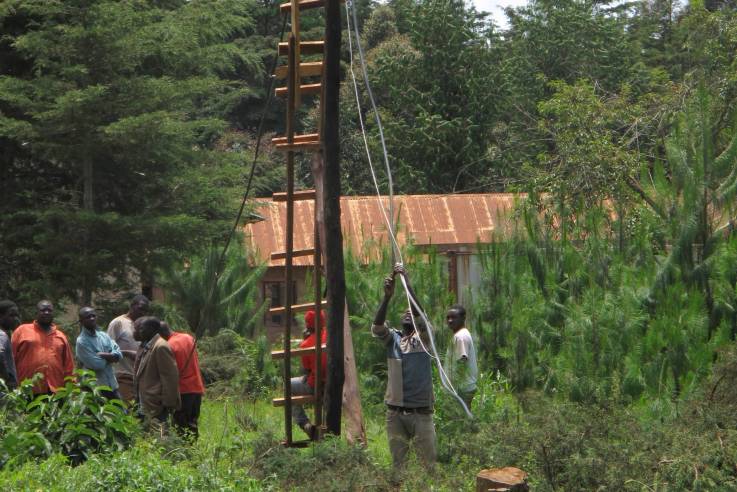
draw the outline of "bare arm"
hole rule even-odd
[[[388,305],[394,293],[395,279],[395,273],[391,273],[393,274],[385,278],[384,283],[384,297],[381,304],[378,309],[375,316],[374,321],[374,326],[383,326],[385,322]]]

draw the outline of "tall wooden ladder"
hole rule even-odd
[[[315,190],[294,191],[294,165],[296,152],[320,152],[322,145],[320,130],[323,116],[315,133],[297,134],[295,116],[304,96],[318,96],[321,116],[323,94],[321,81],[310,80],[323,77],[323,61],[302,62],[302,55],[315,55],[323,53],[324,41],[301,41],[300,28],[300,11],[322,7],[323,0],[293,0],[280,5],[280,11],[291,15],[291,29],[287,42],[279,42],[278,55],[287,57],[287,64],[276,68],[275,78],[286,80],[286,86],[276,88],[275,94],[286,98],[286,135],[276,137],[272,141],[276,149],[286,152],[287,192],[273,194],[273,202],[286,202],[285,251],[271,253],[272,260],[284,260],[286,293],[284,307],[273,307],[268,311],[272,314],[281,314],[284,318],[284,349],[272,352],[272,359],[283,360],[283,375],[284,397],[273,400],[274,406],[284,406],[285,432],[284,445],[294,447],[309,445],[310,440],[294,441],[292,434],[292,405],[314,403],[314,424],[317,430],[315,438],[320,439],[324,433],[323,416],[323,378],[322,355],[327,346],[321,344],[323,327],[320,312],[327,302],[322,299],[321,287],[322,279],[321,268],[322,264],[317,217],[318,209],[316,201],[313,208],[315,213],[313,249],[294,250],[294,203],[301,200],[315,200]],[[315,354],[315,386],[313,395],[292,396],[290,386],[292,357]],[[312,255],[313,259],[314,303],[295,304],[293,285],[293,258]],[[312,309],[315,313],[315,347],[291,349],[291,335],[294,315]]]

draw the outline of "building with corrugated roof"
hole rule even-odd
[[[485,194],[423,195],[407,195],[395,196],[393,202],[397,226],[397,239],[400,245],[406,244],[410,236],[414,245],[420,248],[432,247],[446,259],[449,271],[450,288],[460,303],[464,301],[466,288],[478,282],[480,273],[478,261],[474,254],[479,243],[489,243],[499,238],[508,237],[513,228],[512,212],[517,200],[525,197],[521,194],[489,193]],[[253,213],[263,219],[247,224],[244,229],[246,241],[259,260],[267,263],[267,271],[262,280],[261,292],[264,299],[270,300],[272,306],[282,306],[286,294],[283,259],[272,259],[271,254],[285,251],[286,203],[259,198]],[[341,218],[344,247],[367,263],[379,253],[381,246],[388,247],[390,242],[382,205],[388,215],[389,197],[363,196],[341,197]],[[294,250],[313,249],[314,201],[295,201],[294,206]],[[305,280],[313,261],[312,255],[294,257],[294,299],[304,294]],[[280,326],[283,321],[280,315],[267,315],[265,322],[267,327]]]

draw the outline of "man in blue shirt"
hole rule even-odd
[[[83,307],[79,312],[79,320],[82,327],[80,334],[76,342],[76,356],[83,368],[94,371],[99,385],[109,386],[112,390],[100,392],[108,399],[121,399],[118,390],[118,384],[113,371],[113,364],[119,361],[123,356],[119,347],[108,335],[97,326],[97,318],[95,310],[90,307]]]

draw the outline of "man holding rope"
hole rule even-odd
[[[410,284],[407,274],[401,265],[397,265],[390,276],[384,280],[384,298],[376,313],[372,328],[372,335],[383,342],[386,348],[388,368],[388,377],[385,401],[387,406],[386,429],[394,467],[398,471],[406,464],[410,441],[414,441],[415,452],[423,465],[428,469],[432,469],[436,458],[436,435],[432,416],[433,412],[433,398],[431,358],[426,349],[429,343],[429,338],[424,324],[419,317],[420,313],[414,307],[406,311],[401,319],[402,331],[391,328],[385,323],[388,306],[394,292],[396,274],[404,276],[409,295],[415,300],[417,307],[421,310]]]

